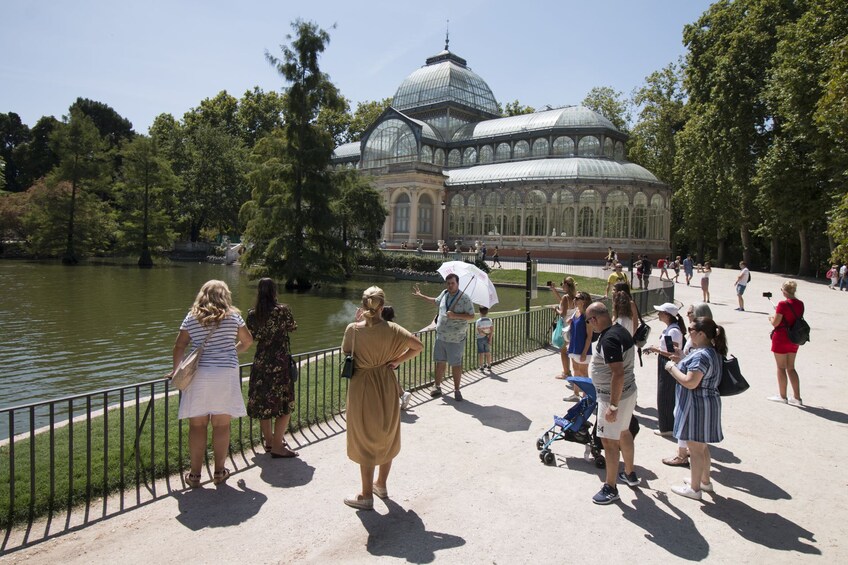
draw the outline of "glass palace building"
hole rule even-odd
[[[383,195],[389,212],[382,235],[391,244],[424,242],[425,247],[434,248],[439,241],[460,242],[466,247],[484,241],[490,249],[499,245],[503,255],[531,251],[535,257],[598,259],[611,246],[623,257],[631,252],[666,256],[669,252],[670,189],[645,168],[625,160],[627,137],[603,116],[582,106],[571,106],[510,117],[500,117],[497,100],[486,82],[469,68],[465,60],[446,49],[404,79],[394,94],[392,105],[368,128],[360,141],[338,146],[333,155],[334,168],[356,168],[369,177]]]

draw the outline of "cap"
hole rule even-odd
[[[678,316],[679,312],[679,308],[672,303],[665,303],[661,305],[654,305],[653,307],[657,312],[661,311],[669,314],[674,317]]]

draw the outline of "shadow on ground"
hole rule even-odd
[[[376,512],[359,511],[357,514],[368,533],[366,548],[372,556],[389,556],[403,559],[411,563],[432,563],[436,557],[436,551],[463,546],[466,542],[462,537],[428,530],[422,520],[415,511],[405,509],[390,499],[384,501],[389,510],[388,514],[382,515]]]
[[[269,454],[253,457],[253,464],[261,469],[260,477],[263,481],[277,488],[290,488],[303,486],[311,482],[315,472],[315,468],[304,461],[302,457],[290,458],[271,458]]]
[[[625,504],[619,504],[624,518],[646,531],[645,539],[657,545],[675,557],[692,561],[700,561],[709,556],[709,545],[690,517],[670,503],[665,492],[655,491],[650,497],[644,489],[634,489],[636,496],[632,508]]]
[[[528,431],[531,425],[531,420],[522,413],[515,410],[496,405],[486,406],[474,403],[466,399],[460,402],[455,401],[451,399],[450,401],[458,411],[468,415],[479,421],[485,426],[495,428],[507,432]]]
[[[219,528],[239,525],[256,515],[267,500],[267,496],[246,487],[244,480],[238,480],[236,489],[226,483],[215,487],[199,488],[171,494],[178,501],[179,514],[176,518],[182,525],[191,530],[196,531],[205,528]]]

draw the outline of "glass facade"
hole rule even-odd
[[[511,152],[510,147],[508,143],[499,143],[496,150],[495,155],[495,160],[498,161],[509,160],[511,156]]]
[[[394,227],[394,232],[397,234],[405,234],[409,233],[410,201],[408,194],[402,192],[397,198],[395,202]]]
[[[600,142],[596,136],[585,136],[580,139],[578,146],[578,156],[594,156],[598,155],[600,147]]]
[[[363,168],[379,167],[390,163],[416,161],[418,157],[417,141],[413,132],[409,125],[402,120],[392,118],[382,122],[371,132],[365,144],[362,162]]]
[[[555,138],[553,145],[553,155],[562,156],[574,156],[574,142],[571,137],[563,136]]]
[[[492,147],[489,145],[485,145],[480,148],[480,163],[489,163],[493,162],[494,158],[494,153]]]
[[[393,106],[399,110],[422,107],[434,104],[452,102],[492,114],[498,114],[497,102],[487,83],[474,72],[452,60],[447,60],[420,68],[407,77],[400,86],[393,97]]]
[[[547,139],[543,138],[538,138],[533,142],[532,153],[533,157],[544,157],[548,156],[549,150],[549,144]]]

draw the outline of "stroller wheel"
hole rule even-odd
[[[554,465],[555,463],[555,458],[554,454],[550,451],[545,451],[543,460],[546,465]]]
[[[546,442],[541,438],[539,438],[536,443],[536,448],[541,451],[543,448]]]
[[[597,468],[602,469],[606,467],[605,457],[602,455],[595,457],[595,465]]]

